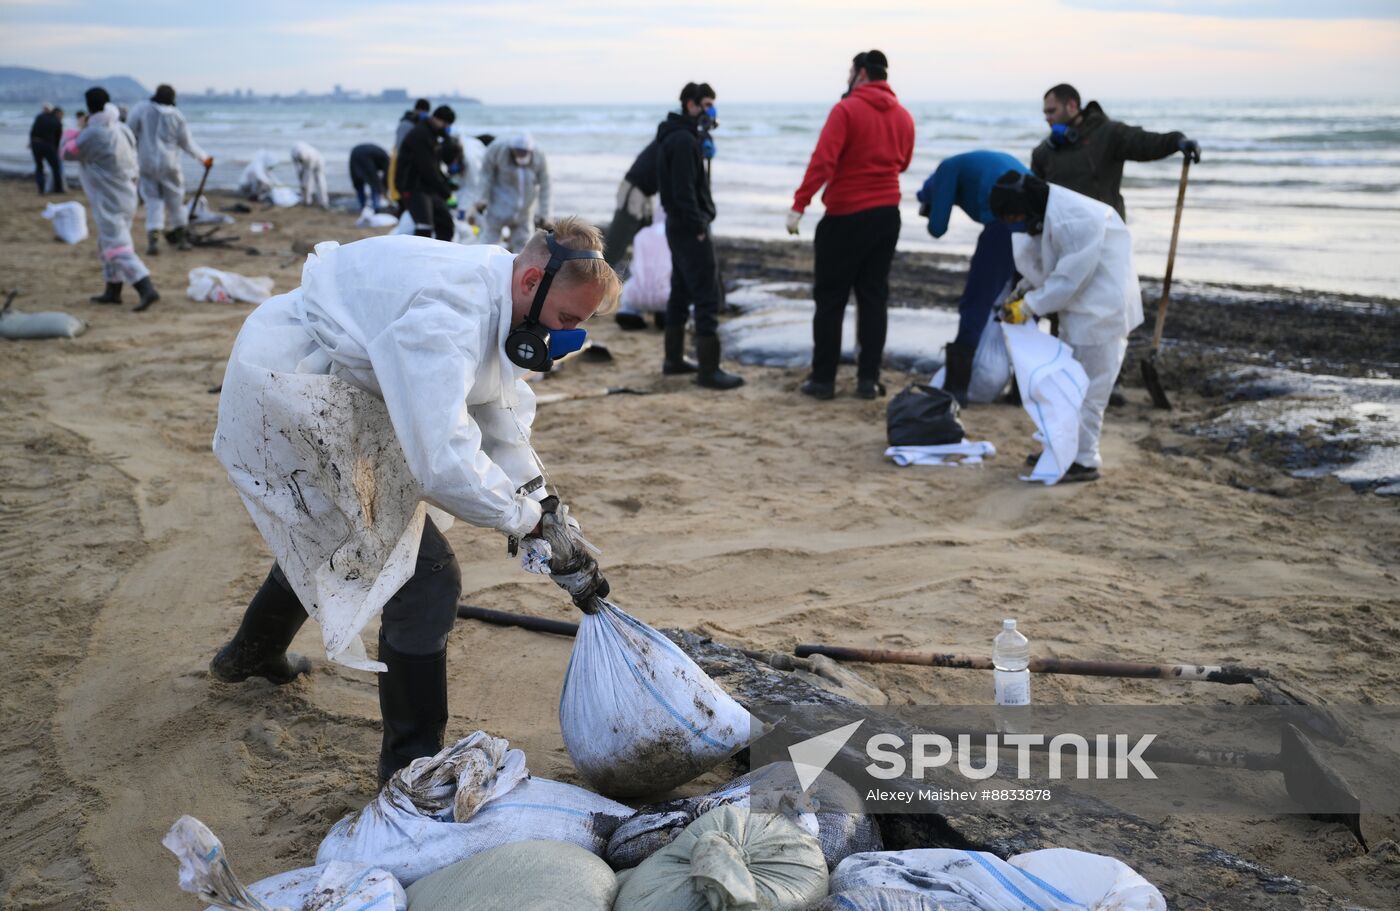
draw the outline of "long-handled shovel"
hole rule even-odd
[[[1170,410],[1172,406],[1161,383],[1156,367],[1156,361],[1160,348],[1168,305],[1179,232],[1191,161],[1190,155],[1184,155],[1168,259],[1162,285],[1162,292],[1158,307],[1151,347],[1146,358],[1141,361],[1142,376],[1155,408]]]

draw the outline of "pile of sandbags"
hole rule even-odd
[[[616,876],[606,863],[593,854],[570,843],[540,840],[503,845],[442,868],[413,884],[407,891],[409,911],[611,911],[618,887]]]
[[[619,797],[660,793],[700,776],[748,744],[754,733],[754,718],[705,674],[677,645],[604,599],[595,613],[585,614],[578,629],[560,700],[560,722],[564,743],[579,773],[602,793]]]
[[[571,843],[600,857],[605,853],[609,836],[621,821],[632,814],[631,808],[569,784],[529,776],[523,752],[510,748],[506,740],[478,731],[434,756],[419,759],[393,776],[370,805],[336,823],[321,844],[316,857],[318,864],[334,860],[372,864],[392,872],[404,886],[457,861],[503,844],[540,839]]]
[[[606,859],[616,870],[634,867],[670,843],[697,818],[720,806],[730,805],[780,813],[817,838],[829,869],[834,867],[851,854],[879,851],[883,848],[880,832],[873,819],[863,811],[860,796],[854,789],[829,771],[822,772],[805,793],[791,763],[777,762],[752,771],[707,794],[644,807],[616,828],[608,844]]]

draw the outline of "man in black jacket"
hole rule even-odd
[[[47,163],[53,178],[53,193],[65,193],[65,187],[62,166],[59,155],[63,129],[62,124],[63,110],[56,107],[42,112],[33,121],[30,134],[30,146],[35,165],[35,176],[39,194],[45,194],[44,163]]]
[[[670,114],[657,131],[657,186],[666,215],[666,235],[672,258],[671,292],[666,311],[663,374],[695,373],[698,386],[728,391],[744,384],[743,378],[720,369],[721,350],[718,336],[719,280],[710,226],[716,214],[705,166],[700,124],[713,104],[715,92],[708,84],[688,83],[680,94],[681,110]],[[693,305],[698,366],[684,359],[685,327]]]
[[[446,201],[457,188],[442,173],[439,146],[449,125],[456,121],[453,109],[444,105],[434,110],[429,118],[415,126],[407,133],[399,147],[395,163],[395,183],[401,199],[415,222],[415,235],[449,241],[453,239],[455,224]]]

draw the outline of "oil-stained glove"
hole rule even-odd
[[[1179,141],[1178,147],[1181,152],[1194,163],[1199,163],[1201,160],[1201,150],[1198,142],[1188,138],[1184,138]]]
[[[1034,319],[1034,314],[1026,304],[1023,298],[1017,298],[1002,305],[999,315],[1002,322],[1014,325],[1018,325]]]
[[[593,556],[596,549],[581,535],[577,521],[570,517],[568,507],[560,503],[557,497],[552,496],[541,501],[542,515],[539,527],[524,540],[525,550],[522,562],[527,570],[540,573],[545,567],[557,585],[569,592],[576,606],[586,613],[595,613],[599,606],[599,600],[610,594],[610,587]]]
[[[786,226],[787,230],[790,235],[798,235],[799,231],[799,226],[803,213],[794,209],[789,212],[786,219]]]

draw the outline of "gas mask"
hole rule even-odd
[[[1058,147],[1062,147],[1072,145],[1078,141],[1079,135],[1077,131],[1072,127],[1066,124],[1055,124],[1051,126],[1051,131],[1049,139],[1052,145]]]
[[[540,324],[539,320],[546,297],[556,275],[567,261],[586,259],[604,259],[603,253],[595,250],[572,250],[558,243],[552,232],[545,235],[550,257],[534,296],[530,310],[524,319],[510,331],[504,344],[508,359],[515,365],[523,369],[545,372],[553,368],[555,360],[580,349],[586,340],[586,330],[581,328],[569,329],[551,329]]]

